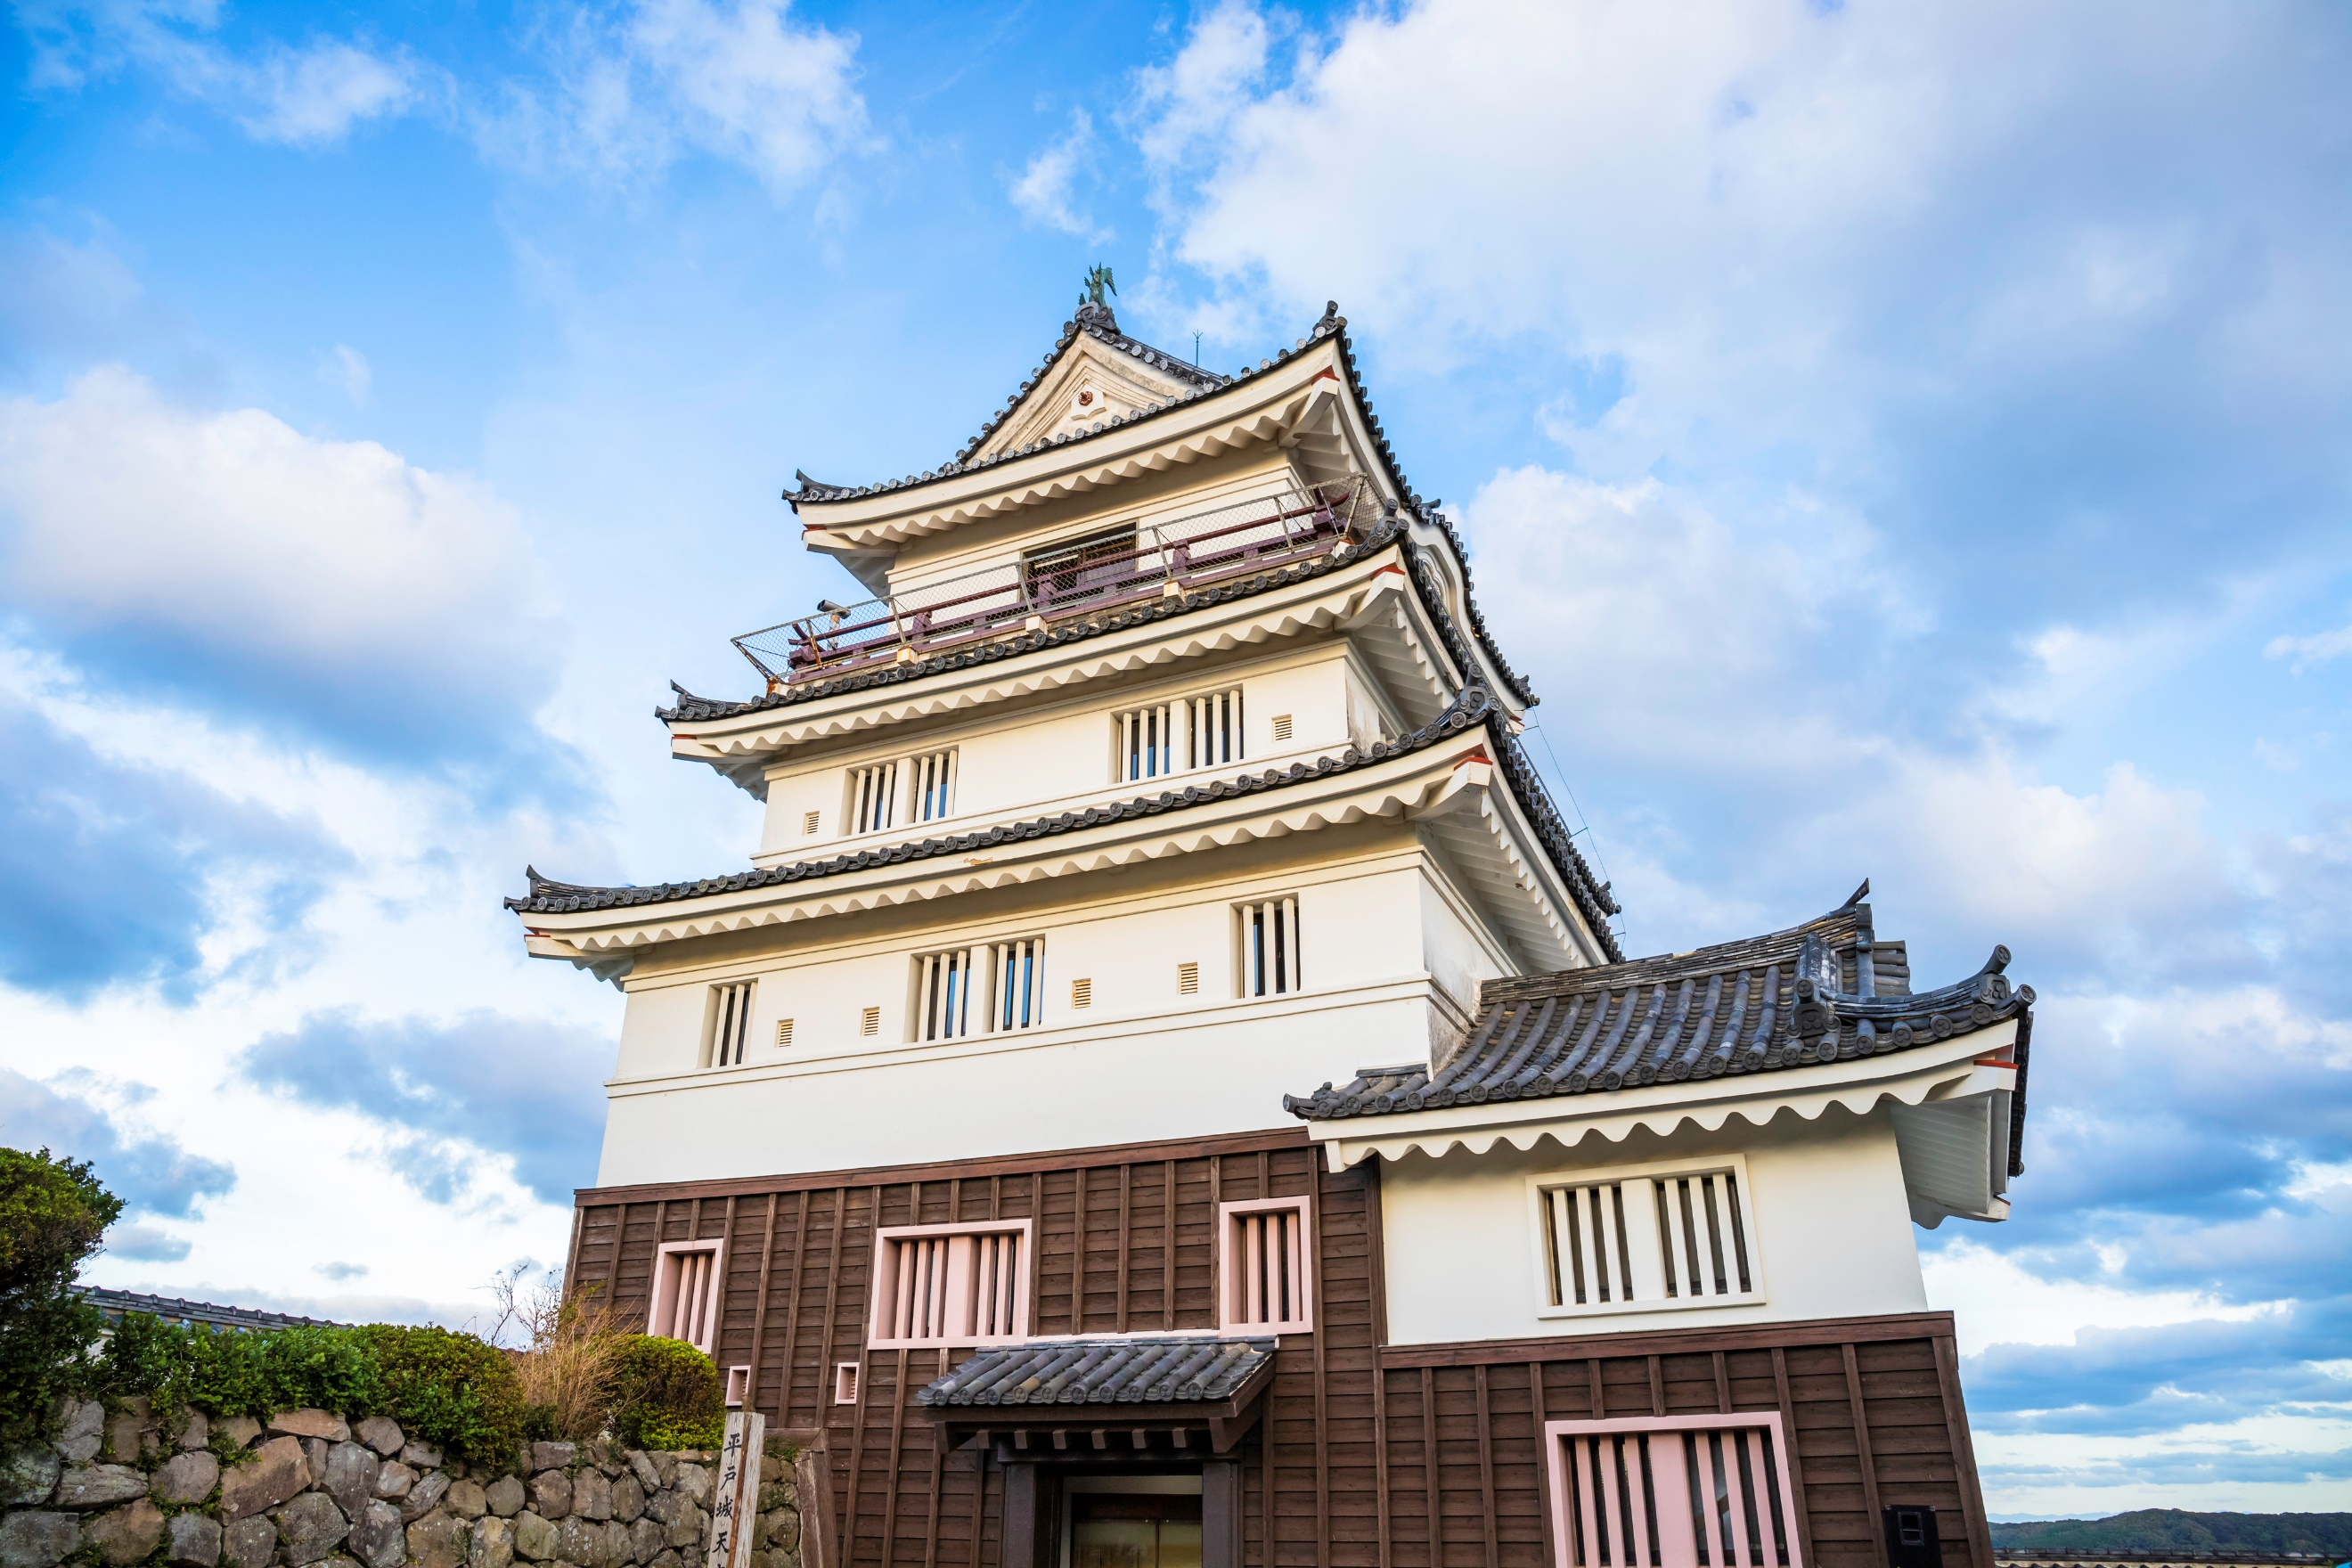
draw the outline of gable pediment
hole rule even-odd
[[[1106,310],[1097,321],[1086,321],[1066,338],[1062,348],[962,460],[973,462],[1093,428],[1099,425],[1222,384],[1224,380],[1118,333]]]

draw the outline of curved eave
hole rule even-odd
[[[1210,392],[1198,393],[1033,451],[968,467],[951,466],[934,476],[864,494],[795,498],[807,544],[826,552],[861,552],[893,549],[908,542],[1255,446],[1284,443],[1312,413],[1318,381],[1328,394],[1349,386],[1336,333],[1293,353],[1282,363]],[[1382,485],[1385,501],[1403,500],[1388,467],[1369,450],[1356,454],[1356,468]]]
[[[1454,795],[1488,787],[1477,766],[1489,742],[1486,727],[1474,723],[1408,754],[1264,791],[967,853],[939,853],[860,868],[641,905],[575,910],[519,908],[535,956],[561,957],[583,964],[665,943],[1034,882],[1377,819],[1408,820],[1435,808],[1454,809]]]
[[[1457,1149],[1476,1156],[1502,1142],[1526,1152],[1548,1139],[1570,1151],[1589,1136],[1617,1144],[1637,1131],[1665,1136],[1686,1125],[1715,1132],[1735,1119],[1759,1129],[1783,1114],[1815,1121],[1834,1106],[1863,1116],[1884,1105],[1912,1108],[2014,1091],[2016,1069],[2011,1063],[1984,1059],[2014,1047],[2021,1020],[2010,1018],[1910,1050],[1753,1074],[1660,1083],[1580,1096],[1489,1101],[1379,1116],[1308,1121],[1308,1136],[1327,1147],[1333,1168],[1345,1168],[1370,1157],[1395,1160],[1414,1152],[1440,1158]]]

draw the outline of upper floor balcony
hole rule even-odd
[[[731,639],[776,691],[792,684],[1019,636],[1147,601],[1177,596],[1253,574],[1313,560],[1377,520],[1379,502],[1367,482],[1360,480],[1285,491],[1155,524],[1125,523],[1030,550],[1014,560],[847,606],[824,603],[816,613]]]

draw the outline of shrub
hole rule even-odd
[[[516,1301],[513,1309],[530,1332],[530,1348],[514,1360],[523,1395],[531,1408],[531,1436],[586,1441],[601,1436],[611,1410],[616,1358],[626,1337],[616,1330],[611,1306],[595,1299],[593,1287],[566,1298],[556,1285],[547,1285]]]
[[[45,1414],[60,1395],[87,1392],[98,1373],[89,1352],[102,1328],[102,1318],[71,1288],[79,1263],[98,1249],[106,1228],[120,1215],[123,1205],[91,1175],[89,1163],[0,1147],[0,1446],[13,1447],[36,1436]]]
[[[352,1331],[373,1352],[383,1394],[378,1412],[390,1416],[408,1433],[451,1450],[470,1463],[510,1467],[523,1439],[526,1403],[508,1352],[476,1337],[438,1328],[373,1325]]]
[[[723,1393],[718,1372],[710,1358],[682,1341],[642,1334],[620,1335],[614,1358],[612,1433],[625,1447],[644,1448],[718,1447],[724,1422]]]
[[[384,1402],[375,1355],[358,1330],[306,1325],[263,1332],[217,1331],[206,1325],[173,1326],[142,1313],[129,1313],[117,1327],[105,1354],[105,1390],[119,1396],[147,1394],[158,1409],[170,1414],[192,1406],[217,1415],[263,1417],[286,1408],[320,1407],[349,1415],[373,1413]]]

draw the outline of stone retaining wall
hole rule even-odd
[[[379,1416],[352,1424],[321,1410],[283,1411],[270,1422],[188,1415],[168,1435],[139,1400],[110,1417],[94,1402],[66,1410],[58,1438],[0,1463],[0,1568],[124,1568],[148,1563],[182,1568],[702,1568],[716,1470],[707,1453],[625,1451],[604,1444],[530,1443],[509,1468],[468,1465],[407,1438],[394,1422]],[[752,1568],[803,1568],[799,1476],[778,1443],[763,1459]]]

